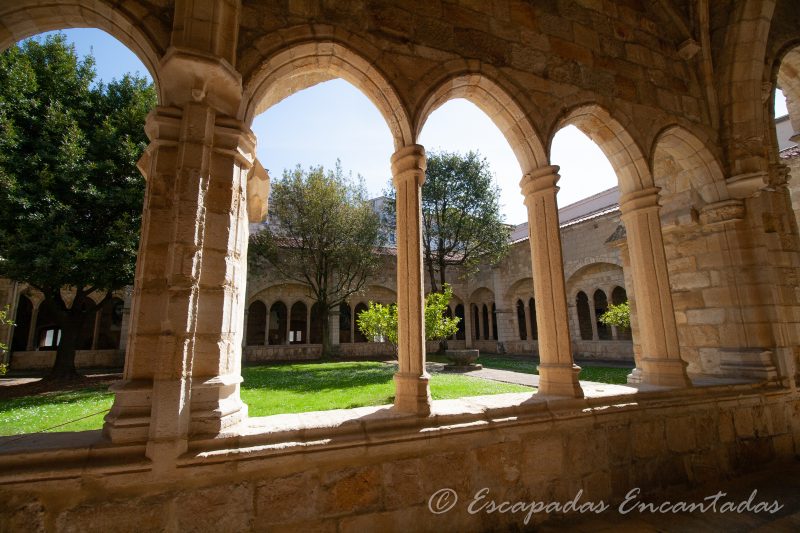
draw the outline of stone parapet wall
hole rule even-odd
[[[124,350],[77,350],[75,358],[76,368],[122,368],[124,364]],[[10,362],[10,370],[36,370],[52,368],[57,352],[52,351],[36,351],[12,352]]]
[[[290,361],[313,360],[320,359],[322,352],[322,344],[302,344],[297,345],[255,346],[248,346],[243,348],[243,362],[250,363],[280,361]],[[346,343],[338,346],[338,355],[344,357],[394,357],[393,348],[387,343]]]
[[[470,514],[466,508],[479,490],[487,488],[489,498],[499,501],[569,502],[581,491],[580,502],[619,503],[630,489],[641,488],[643,501],[651,501],[666,490],[725,480],[730,474],[755,469],[772,462],[794,460],[800,441],[799,403],[797,393],[760,386],[741,385],[671,392],[640,393],[636,396],[557,401],[517,394],[434,402],[434,418],[403,417],[382,407],[293,415],[290,421],[281,416],[250,420],[250,434],[195,443],[178,461],[179,469],[155,472],[140,448],[108,447],[94,431],[72,440],[71,448],[47,452],[47,447],[66,443],[59,435],[41,436],[25,453],[18,442],[0,451],[0,510],[5,531],[105,531],[133,525],[140,531],[185,531],[213,529],[226,532],[264,530],[307,531],[479,531],[523,528],[524,514]],[[451,511],[434,516],[427,507],[432,495],[445,487],[454,490],[459,500]],[[535,514],[528,528],[546,518]],[[570,424],[552,424],[567,417]]]
[[[573,341],[573,355],[577,359],[619,360],[617,361],[633,362],[633,344],[629,341]]]

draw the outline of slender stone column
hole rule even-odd
[[[265,346],[269,344],[269,338],[270,316],[270,305],[265,304],[266,308],[265,327],[265,336],[263,344]]]
[[[423,273],[421,241],[422,228],[421,221],[421,188],[425,180],[426,161],[424,148],[419,145],[409,145],[398,150],[391,158],[393,181],[396,191],[398,330],[398,348],[399,370],[395,377],[396,390],[395,405],[397,410],[427,416],[430,412],[429,377],[425,369],[425,359]]]
[[[592,341],[599,341],[599,336],[597,322],[596,310],[594,298],[594,292],[588,293],[589,299],[589,310],[592,332]]]
[[[472,324],[472,304],[468,302],[464,302],[464,322],[465,344],[465,348],[471,348],[473,345],[473,332],[472,330],[474,326]]]
[[[332,346],[337,347],[340,345],[340,310],[339,306],[336,306],[335,309],[331,310],[329,314],[329,329],[330,341]]]
[[[307,304],[306,325],[305,332],[302,334],[306,337],[302,340],[304,344],[310,344],[311,342],[310,336],[311,328],[311,305]]]
[[[526,335],[526,340],[533,341],[533,332],[530,326],[531,322],[531,316],[530,307],[529,303],[523,303],[524,311],[524,316]]]
[[[34,345],[38,340],[35,338],[38,327],[38,313],[41,305],[41,301],[37,302],[32,299],[33,307],[31,317],[30,326],[26,346],[26,350],[29,351],[35,350],[39,347]]]
[[[540,358],[539,372],[540,378],[539,393],[580,398],[583,392],[578,382],[579,367],[574,364],[571,350],[561,244],[556,197],[558,176],[558,166],[547,166],[526,174],[520,183],[528,213],[529,231],[538,333],[538,343]]]
[[[650,188],[623,195],[620,200],[621,218],[626,228],[634,290],[637,302],[638,334],[642,352],[641,362],[644,383],[678,387],[692,386],[686,372],[686,363],[681,359],[677,330],[659,217],[658,188]]]

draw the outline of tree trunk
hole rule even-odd
[[[78,310],[73,311],[75,304],[74,302],[73,308],[66,311],[57,312],[58,319],[58,323],[61,333],[61,337],[57,347],[55,362],[47,379],[69,380],[76,379],[80,377],[76,369],[75,360],[78,338],[82,330],[85,314]]]
[[[321,357],[324,359],[328,359],[332,357],[333,353],[332,349],[332,345],[330,337],[330,326],[329,322],[330,316],[330,310],[328,306],[321,305],[322,311],[321,310],[322,328],[322,353]]]

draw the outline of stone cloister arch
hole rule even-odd
[[[114,5],[110,2],[86,0],[70,0],[66,2],[60,2],[57,8],[34,0],[21,0],[12,2],[4,2],[0,7],[0,50],[4,50],[15,43],[35,35],[50,31],[74,28],[96,28],[104,31],[118,40],[133,52],[142,62],[153,79],[158,91],[161,86],[158,65],[169,45],[170,25],[164,13],[154,10],[141,19],[141,6],[136,6],[137,2],[128,0]]]
[[[637,367],[642,368],[643,381],[660,385],[691,386],[686,370],[686,365],[681,356],[659,215],[658,189],[654,184],[644,151],[620,120],[598,104],[591,103],[577,106],[564,112],[553,130],[548,146],[559,129],[567,125],[574,125],[596,143],[609,160],[619,180],[621,218],[627,232],[627,249],[630,259],[633,289],[636,299],[638,328],[634,330],[641,348],[641,355],[636,358]]]

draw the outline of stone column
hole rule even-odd
[[[597,324],[596,310],[595,306],[594,295],[594,291],[587,294],[588,298],[590,319],[592,331],[592,341],[599,341],[599,336]]]
[[[123,380],[113,388],[117,394],[103,431],[114,442],[146,443],[146,453],[157,470],[173,467],[175,459],[188,448],[189,438],[235,433],[248,414],[239,394],[247,242],[248,238],[248,190],[255,190],[257,182],[267,182],[266,172],[251,183],[259,173],[254,169],[255,137],[236,117],[242,101],[241,77],[234,68],[240,2],[216,2],[212,0],[181,0],[175,4],[171,45],[158,66],[161,104],[148,115],[146,131],[151,142],[138,164],[147,181],[131,314],[132,318]]]
[[[523,303],[524,311],[524,316],[526,335],[526,340],[533,341],[533,332],[530,326],[531,322],[531,316],[530,307],[529,303],[525,302]]]
[[[329,332],[331,345],[336,349],[340,344],[340,315],[339,306],[337,306],[329,312]]]
[[[31,299],[33,306],[30,325],[26,347],[26,351],[33,351],[39,347],[35,345],[36,341],[36,332],[38,328],[38,313],[42,302],[41,300]]]
[[[623,195],[620,200],[621,217],[626,229],[634,291],[637,299],[638,331],[641,350],[642,379],[646,383],[678,387],[692,386],[686,372],[686,364],[681,358],[674,311],[660,224],[658,198],[658,188],[650,188]]]
[[[270,306],[265,304],[266,308],[265,327],[265,336],[263,345],[265,345],[265,346],[269,344],[269,337],[270,315]]]
[[[396,390],[395,405],[397,410],[427,416],[430,412],[429,377],[425,369],[423,270],[421,247],[421,188],[425,180],[426,162],[424,148],[419,145],[409,145],[398,150],[391,158],[393,179],[396,194],[398,329],[398,348],[399,370],[395,377]]]
[[[578,382],[579,367],[574,364],[571,350],[560,234],[556,199],[558,175],[558,166],[546,166],[526,174],[520,183],[528,213],[529,231],[538,333],[538,343],[540,358],[539,373],[540,377],[539,394],[556,395],[583,398],[583,392]]]
[[[308,304],[307,303],[306,325],[305,332],[303,332],[304,337],[303,344],[310,344],[311,319],[311,309],[312,305]]]
[[[120,328],[120,341],[117,349],[121,350],[125,350],[128,340],[130,329],[131,298],[131,287],[126,287],[124,292],[123,303],[122,318]]]
[[[464,321],[465,343],[465,348],[472,348],[473,344],[472,319],[472,304],[468,302],[464,302]]]
[[[247,345],[248,327],[249,313],[249,307],[245,307],[243,315],[242,330],[242,348],[245,348]]]
[[[287,306],[286,316],[285,333],[285,345],[291,344],[290,336],[291,328],[291,306]]]

